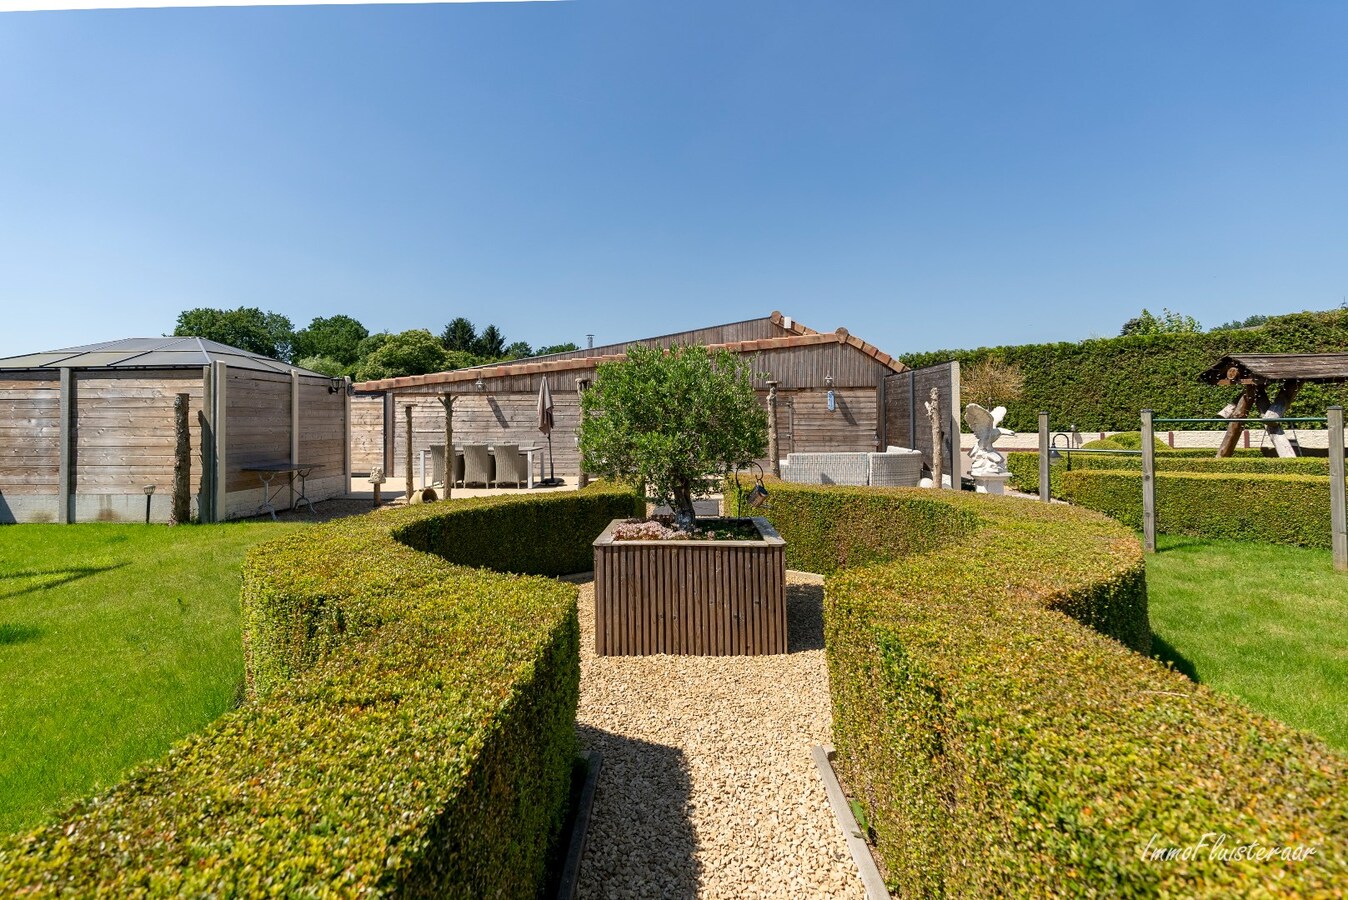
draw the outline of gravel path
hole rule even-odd
[[[582,676],[578,726],[582,745],[604,754],[579,890],[581,898],[865,898],[864,891],[812,760],[809,746],[828,741],[831,727],[822,634],[822,586],[805,576],[790,576],[788,590],[790,654],[755,657],[691,657],[669,656],[601,658],[594,656],[592,583],[581,584]]]

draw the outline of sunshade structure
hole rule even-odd
[[[1278,418],[1284,416],[1304,383],[1348,383],[1348,353],[1289,354],[1238,354],[1225,356],[1199,376],[1199,380],[1212,385],[1242,387],[1242,394],[1222,414],[1234,419],[1248,418],[1254,409],[1264,418]],[[1299,447],[1287,437],[1280,425],[1269,424],[1267,431],[1279,456],[1299,456]],[[1231,456],[1244,426],[1233,421],[1218,451],[1218,457]],[[1270,385],[1278,383],[1275,393],[1270,398]]]
[[[255,514],[261,502],[262,483],[255,467],[308,463],[307,495],[317,501],[349,491],[349,400],[346,382],[237,348],[196,337],[152,337],[125,339],[0,359],[0,522],[143,520],[149,492],[150,519],[160,522],[187,515],[207,522]],[[273,501],[284,508],[291,495],[283,489]],[[287,486],[289,474],[275,479],[277,486]]]

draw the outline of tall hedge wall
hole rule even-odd
[[[1148,641],[1142,558],[1136,537],[1123,527],[1087,510],[978,495],[896,489],[832,488],[772,482],[768,516],[786,540],[789,565],[810,565],[827,573],[825,621],[836,747],[846,783],[865,805],[893,891],[902,896],[982,897],[1334,896],[1348,880],[1348,761],[1316,739],[1251,711],[1132,650]],[[1147,847],[1182,847],[1202,841],[1205,833],[1226,834],[1227,845],[1316,846],[1306,861],[1222,861],[1204,851],[1168,861],[1145,858]],[[866,552],[839,558],[821,550],[820,531]],[[934,528],[920,547],[895,536]]]
[[[1245,455],[1221,459],[1214,458],[1210,452],[1195,454],[1172,450],[1164,454],[1158,453],[1155,459],[1157,471],[1220,474],[1244,474],[1329,475],[1328,459],[1321,457],[1282,458]],[[1007,467],[1012,474],[1015,489],[1037,495],[1039,488],[1039,457],[1037,453],[1007,453]],[[1071,460],[1072,470],[1104,470],[1141,472],[1141,456],[1073,454]],[[1063,459],[1050,464],[1050,478],[1053,495],[1062,498],[1055,486],[1059,475],[1067,471],[1067,461]]]
[[[574,586],[534,575],[508,575],[451,563],[436,555],[437,535],[462,534],[461,518],[484,545],[490,532],[508,549],[490,560],[516,572],[551,574],[581,558],[603,523],[643,508],[635,494],[603,490],[465,501],[386,511],[321,525],[253,549],[245,562],[243,599],[246,655],[252,699],[97,799],[86,800],[46,827],[0,840],[0,896],[536,896],[564,810],[574,752],[574,724],[579,682],[579,634]],[[551,536],[540,542],[521,541],[515,531],[524,523]]]
[[[1152,408],[1158,417],[1211,417],[1236,397],[1235,389],[1210,387],[1199,383],[1196,377],[1223,356],[1231,353],[1278,352],[1340,352],[1348,350],[1348,309],[1321,313],[1301,313],[1277,317],[1257,328],[1194,334],[1138,336],[1086,340],[1078,343],[1036,344],[907,354],[901,357],[906,364],[917,367],[955,360],[966,366],[990,358],[1018,364],[1024,377],[1023,397],[1007,403],[1006,427],[1019,431],[1036,431],[1038,410],[1050,410],[1055,427],[1074,425],[1083,430],[1125,431],[1138,428],[1140,409]],[[1290,412],[1296,416],[1323,415],[1326,407],[1334,403],[1348,405],[1348,386],[1306,385]]]
[[[1157,471],[1156,480],[1156,525],[1159,533],[1325,548],[1331,547],[1329,475],[1239,474]],[[1142,472],[1077,469],[1051,477],[1053,492],[1074,505],[1102,512],[1133,528],[1142,528]]]

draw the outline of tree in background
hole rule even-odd
[[[593,387],[582,395],[582,422],[580,440],[584,470],[615,479],[651,486],[655,500],[673,509],[677,528],[691,531],[695,522],[694,498],[717,492],[726,476],[767,453],[767,415],[756,398],[750,361],[723,349],[709,352],[706,347],[675,347],[670,350],[632,346],[625,360],[598,365]]]
[[[318,355],[301,358],[293,362],[297,367],[310,370],[331,377],[341,377],[351,374],[351,367],[337,360],[330,357]]]
[[[527,342],[521,341],[516,341],[506,347],[503,355],[508,359],[520,359],[530,357],[534,355],[530,346]]]
[[[440,340],[443,347],[448,351],[475,352],[478,337],[475,327],[472,322],[463,317],[456,317],[445,328],[441,333]]]
[[[494,324],[489,324],[481,333],[473,344],[472,351],[475,355],[488,361],[498,359],[505,355],[505,337]]]
[[[424,329],[413,329],[389,336],[360,363],[355,376],[357,382],[431,373],[447,370],[453,358],[434,335]]]
[[[1164,307],[1161,316],[1157,317],[1144,308],[1138,317],[1128,320],[1121,329],[1120,336],[1199,333],[1203,331],[1195,317],[1175,313]]]
[[[1234,330],[1255,327],[1263,325],[1269,321],[1270,317],[1265,315],[1254,314],[1242,320],[1235,320],[1213,327],[1212,331],[1219,331]]]
[[[574,343],[568,342],[538,348],[533,355],[540,356],[575,351],[581,348]]]
[[[1005,405],[1021,398],[1024,385],[1024,379],[1019,366],[994,356],[977,362],[966,368],[962,367],[960,373],[960,392],[962,401],[976,403],[990,410],[999,405]]]
[[[368,329],[355,318],[339,314],[335,316],[314,318],[307,327],[295,333],[293,342],[294,358],[306,358],[324,357],[349,367],[355,365],[360,358],[360,345],[369,335]]]
[[[287,362],[291,360],[294,331],[291,321],[281,314],[248,307],[240,307],[234,311],[211,308],[196,308],[180,312],[172,335],[200,337]]]

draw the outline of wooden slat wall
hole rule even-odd
[[[384,395],[372,396],[356,396],[351,398],[351,449],[353,473],[367,475],[373,467],[384,467]]]
[[[344,425],[345,393],[329,391],[331,380],[300,377],[299,381],[300,415],[299,461],[320,466],[312,475],[317,478],[327,478],[343,474],[345,461],[344,442],[346,437]]]
[[[819,389],[779,393],[779,439],[782,452],[876,451],[878,443],[878,412],[876,388],[835,388],[835,412],[827,410],[827,392]],[[789,428],[789,436],[782,437],[783,428]]]
[[[226,395],[226,460],[225,464],[226,492],[232,492],[256,489],[259,481],[255,474],[240,471],[246,465],[289,461],[291,425],[291,381],[289,376],[230,368],[228,372]]]
[[[674,545],[635,541],[595,545],[596,654],[603,655],[630,655],[669,654],[725,656],[783,653],[788,649],[783,546],[718,546],[711,543]]]
[[[950,364],[942,364],[891,376],[886,379],[884,388],[887,443],[891,445],[916,449],[923,453],[925,465],[931,466],[932,446],[930,424],[924,405],[932,388],[938,389],[943,423],[950,423],[954,417],[962,419],[957,384]],[[944,475],[952,472],[952,453],[948,439],[942,453]],[[953,426],[947,424],[945,429],[948,433]]]
[[[57,371],[28,373],[6,373],[0,376],[0,492],[15,495],[56,495],[58,485],[60,421],[59,377]]]
[[[82,495],[119,495],[140,493],[144,485],[154,484],[160,496],[171,495],[175,449],[174,402],[176,393],[189,393],[189,428],[192,457],[191,493],[196,494],[201,485],[200,429],[196,426],[197,412],[202,408],[203,386],[199,369],[190,374],[179,372],[126,372],[104,371],[74,373],[75,444],[74,463],[76,493]]]

